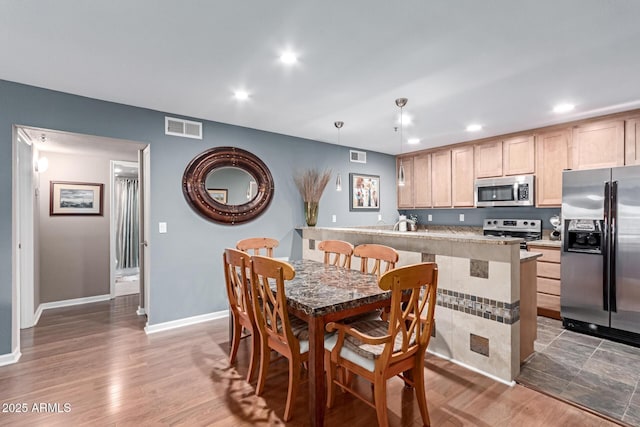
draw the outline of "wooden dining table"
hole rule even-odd
[[[309,356],[308,360],[309,378],[309,411],[311,426],[323,426],[326,401],[326,395],[324,365],[324,344],[325,326],[328,322],[337,321],[362,313],[389,306],[391,295],[390,291],[383,291],[378,286],[377,276],[309,260],[298,260],[289,263],[295,268],[296,276],[285,284],[288,312],[308,322],[309,328]]]

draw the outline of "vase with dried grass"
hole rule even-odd
[[[303,199],[304,205],[305,219],[308,226],[316,226],[318,215],[318,207],[319,201],[329,181],[331,174],[331,170],[320,171],[314,168],[299,172],[294,175],[294,181]]]

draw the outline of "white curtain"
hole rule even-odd
[[[115,201],[116,247],[116,269],[134,268],[139,266],[139,225],[138,210],[139,184],[137,178],[125,178],[117,177],[115,181]]]

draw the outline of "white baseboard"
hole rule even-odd
[[[493,379],[493,380],[504,384],[511,387],[515,386],[515,381],[508,381],[500,378],[494,375],[481,370],[477,368],[471,366],[452,358],[433,351],[427,349],[427,352],[434,355],[438,357],[449,361],[472,371]]]
[[[112,299],[109,293],[104,295],[100,295],[73,299],[57,301],[49,302],[40,304],[38,310],[43,310],[77,305],[97,302],[104,301]]]
[[[0,366],[3,366],[16,363],[20,359],[21,355],[20,349],[16,349],[14,352],[7,354],[0,355]]]
[[[150,334],[187,326],[209,321],[228,317],[228,310],[223,310],[225,311],[214,312],[196,316],[176,320],[152,325],[147,325],[144,329],[146,334]]]
[[[33,327],[34,326],[36,326],[42,314],[43,310],[43,306],[44,305],[40,304],[37,309],[34,315]]]

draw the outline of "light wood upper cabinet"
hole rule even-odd
[[[428,208],[432,206],[431,181],[431,154],[421,154],[415,156],[413,160],[414,179],[413,183],[414,193],[414,204],[416,208]]]
[[[562,202],[562,170],[569,168],[569,146],[570,132],[567,128],[561,130],[543,133],[536,135],[536,152],[537,156],[536,167],[536,183],[535,187],[536,197],[536,206],[561,206]]]
[[[625,165],[636,165],[640,164],[640,118],[636,118],[625,121]]]
[[[524,135],[504,140],[503,143],[503,163],[504,175],[512,175],[533,174],[535,171],[535,145],[533,135]]]
[[[398,208],[413,208],[414,206],[413,165],[413,157],[404,157],[397,160],[396,180],[398,203]],[[398,173],[400,166],[400,162],[402,162],[405,174],[405,186],[397,186],[397,179]]]
[[[474,147],[470,145],[457,148],[451,149],[451,178],[452,184],[451,189],[453,207],[474,207]]]
[[[431,154],[432,158],[432,169],[431,173],[432,197],[433,207],[452,207],[451,190],[451,150],[446,149],[434,152]]]
[[[625,157],[624,147],[625,143],[624,138],[624,120],[612,121],[596,122],[578,126],[573,128],[573,135],[570,148],[570,154],[572,158],[572,165],[574,169],[586,169],[612,167],[624,165]]]
[[[474,151],[475,163],[475,175],[477,178],[498,177],[503,176],[503,146],[502,141],[498,140],[475,145]]]

